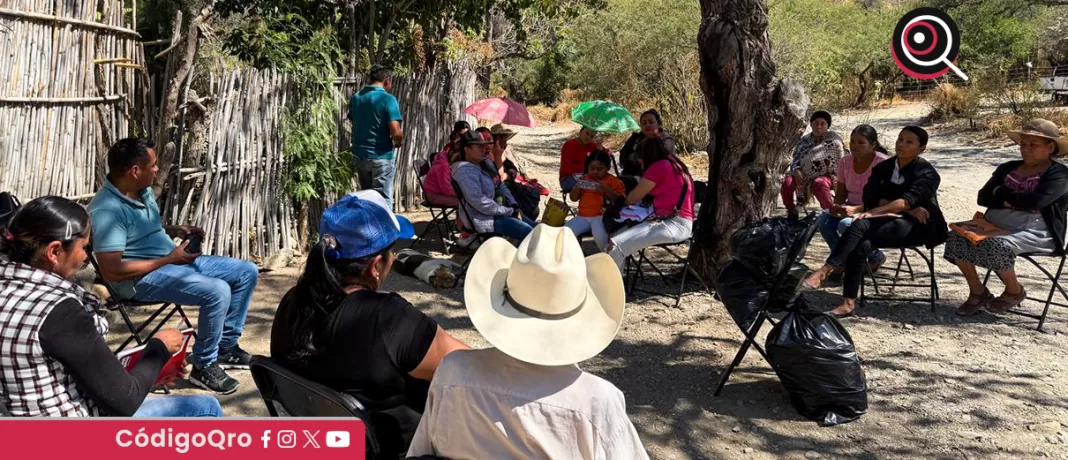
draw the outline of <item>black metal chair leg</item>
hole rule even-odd
[[[1059,282],[1065,263],[1065,258],[1062,257],[1056,274],[1051,280],[1052,285],[1046,301],[1036,330],[1042,331],[1056,289],[1060,288]],[[1065,295],[1067,301],[1068,299],[1068,295]],[[1062,294],[1064,294],[1063,289],[1062,290]]]
[[[718,386],[713,395],[719,397],[735,368],[737,368],[747,353],[750,346],[760,346],[755,343],[755,337],[758,332],[767,318],[767,311],[763,308],[746,333],[746,338],[741,347],[736,354],[735,358],[725,371]],[[761,355],[767,360],[767,357],[763,350],[760,350]]]
[[[903,260],[906,266],[907,271],[910,281],[915,281],[915,275],[913,267],[911,265],[910,261],[907,257],[903,257]],[[907,250],[903,249],[902,252],[903,253]],[[918,249],[917,252],[921,252]],[[922,257],[922,252],[921,255]]]
[[[676,296],[675,308],[679,308],[685,287],[686,279],[688,274],[690,270],[689,258],[687,258],[683,266],[682,270],[682,274],[680,278],[679,287]]]

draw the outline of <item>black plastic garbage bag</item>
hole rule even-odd
[[[721,271],[716,282],[718,298],[723,302],[731,316],[742,330],[747,330],[768,298],[770,291],[775,288],[775,279],[765,281],[736,261],[730,261]],[[808,267],[802,264],[795,264],[790,271],[768,305],[769,312],[775,313],[787,310],[797,293],[800,281],[808,271]]]
[[[752,323],[756,318],[758,312],[768,297],[768,290],[763,283],[758,280],[756,276],[737,261],[731,261],[721,270],[716,283],[716,291],[732,318],[743,331],[747,331]]]
[[[794,263],[782,283],[780,288],[773,297],[769,305],[769,312],[776,313],[788,310],[793,301],[797,297],[802,279],[810,272],[810,268],[806,265],[801,263]],[[768,285],[769,290],[774,287],[774,279]]]
[[[809,219],[796,220],[785,218],[773,218],[750,224],[734,232],[731,237],[729,248],[729,252],[731,259],[735,260],[763,279],[769,279],[779,274],[789,264],[793,262],[789,257],[789,252],[799,238],[803,238],[811,223]]]
[[[785,316],[772,330],[767,337],[766,348],[768,359],[786,390],[792,404],[804,417],[817,421],[820,426],[831,426],[854,421],[867,411],[866,379],[850,335],[835,318],[824,313],[808,311],[803,299],[798,300],[794,310]]]

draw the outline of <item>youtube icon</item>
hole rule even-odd
[[[332,448],[348,448],[350,444],[349,431],[329,431],[326,435],[326,446]]]

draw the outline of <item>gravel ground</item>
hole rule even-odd
[[[1018,317],[995,317],[986,313],[962,320],[952,311],[966,296],[966,285],[937,249],[937,268],[941,297],[934,314],[923,304],[876,302],[858,311],[858,317],[844,320],[862,358],[869,385],[870,411],[857,422],[827,429],[801,418],[789,405],[779,380],[757,353],[748,354],[720,398],[711,394],[743,338],[721,305],[699,289],[691,289],[678,309],[662,298],[631,298],[619,337],[599,356],[580,366],[615,383],[626,395],[629,413],[653,459],[714,459],[1039,458],[1068,458],[1068,374],[1065,370],[1068,310],[1054,308],[1045,334],[1034,331],[1034,321]],[[971,133],[934,129],[926,157],[937,166],[943,179],[939,197],[949,221],[966,220],[975,210],[975,194],[997,164],[1017,156],[1009,141],[979,142]],[[466,317],[460,290],[436,290],[404,276],[391,276],[384,289],[398,292],[471,347],[488,346]],[[268,354],[272,314],[282,294],[295,283],[298,268],[286,268],[262,275],[241,344],[254,354]],[[527,164],[527,172],[555,189],[559,147],[576,129],[571,125],[554,125],[523,130],[512,142]],[[880,131],[885,144],[893,145],[898,128],[914,122],[927,111],[924,106],[904,106],[836,116],[834,129],[844,134],[860,123],[874,124]],[[238,393],[220,398],[228,416],[262,416],[267,414],[248,372],[234,372],[242,385]],[[818,308],[829,309],[838,303],[840,291],[830,287],[814,296]],[[816,237],[805,261],[815,268],[827,254],[826,246]],[[1043,282],[1034,271],[1022,271],[1022,277],[1035,293]],[[411,213],[414,222],[427,222],[426,213]],[[436,249],[431,243],[416,248]]]

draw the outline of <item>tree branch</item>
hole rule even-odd
[[[495,54],[488,62],[495,63],[504,60],[514,58],[520,58],[526,60],[537,60],[549,54],[550,50],[549,48],[545,48],[545,50],[540,52],[532,52],[528,49],[522,50],[516,50],[500,54]]]

